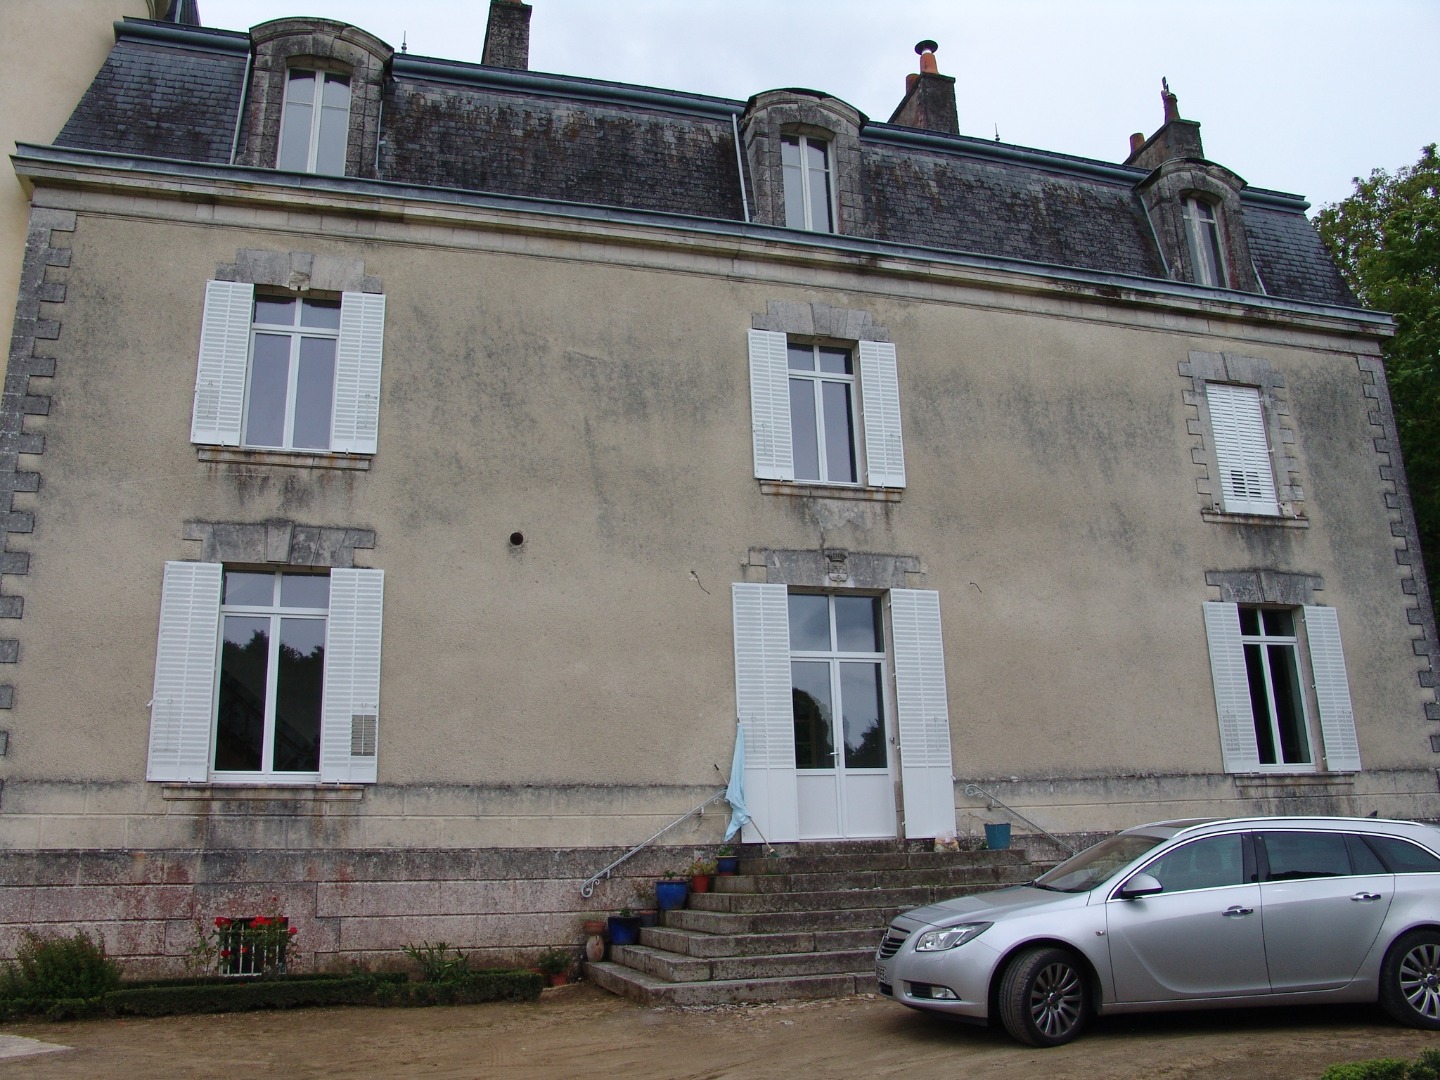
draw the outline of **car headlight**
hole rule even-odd
[[[981,934],[993,924],[989,922],[981,922],[959,925],[940,930],[929,931],[922,934],[916,939],[915,952],[930,952],[950,950],[969,941]]]

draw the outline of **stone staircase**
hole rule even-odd
[[[1024,850],[934,852],[927,841],[863,841],[775,845],[771,855],[759,844],[743,848],[739,875],[716,878],[712,892],[689,895],[686,908],[662,913],[663,925],[642,929],[636,946],[612,946],[609,960],[588,965],[589,978],[602,988],[648,1004],[685,1006],[827,998],[875,991],[874,953],[885,927],[896,912],[938,900],[1030,880],[1044,867],[1033,866]]]

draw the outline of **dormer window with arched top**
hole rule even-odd
[[[830,141],[796,133],[782,136],[781,145],[785,207],[785,225],[790,228],[821,232],[834,232],[834,198],[831,174]]]
[[[1184,198],[1183,211],[1186,237],[1196,284],[1223,287],[1227,285],[1224,250],[1216,208],[1209,201],[1193,196]]]
[[[754,220],[760,223],[813,232],[866,236],[861,189],[862,157],[858,138],[866,118],[844,102],[819,92],[797,89],[768,91],[751,99],[740,122],[748,176],[753,194]]]
[[[345,174],[350,104],[350,76],[344,73],[296,67],[289,69],[283,105],[277,167],[288,171],[338,175]]]

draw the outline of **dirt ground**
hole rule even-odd
[[[1112,1078],[1159,1080],[1316,1080],[1329,1064],[1383,1056],[1415,1057],[1423,1049],[1440,1046],[1440,1034],[1396,1027],[1376,1009],[1264,1010],[1103,1019],[1073,1045],[1043,1051],[1020,1046],[1002,1034],[913,1013],[882,999],[865,997],[810,1003],[680,1010],[643,1008],[583,984],[546,991],[539,1004],[393,1010],[338,1008],[176,1018],[16,1024],[0,1028],[0,1045],[12,1034],[70,1047],[63,1051],[0,1059],[0,1075],[9,1080],[184,1080],[224,1076],[306,1078],[561,1078],[606,1075],[633,1080],[668,1078],[821,1080],[834,1077],[966,1078],[972,1080],[1106,1080]]]

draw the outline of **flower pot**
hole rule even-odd
[[[611,946],[622,945],[632,945],[637,943],[640,929],[640,921],[636,916],[608,916],[608,929]]]
[[[654,909],[646,909],[640,911],[637,916],[640,922],[640,927],[654,927],[658,925],[659,921],[658,911]]]
[[[662,911],[675,910],[684,906],[688,888],[687,883],[683,880],[661,880],[656,882],[656,891],[657,907]]]
[[[697,874],[691,876],[690,883],[691,891],[697,893],[705,893],[710,891],[711,880],[709,875],[705,874]]]
[[[1007,823],[988,823],[984,825],[987,850],[1002,850],[1010,848],[1011,838],[1011,824]]]
[[[733,875],[738,874],[739,866],[739,856],[720,856],[716,859],[718,875]]]
[[[547,977],[549,986],[554,987],[566,985],[569,981],[568,973],[562,972],[549,974]]]

